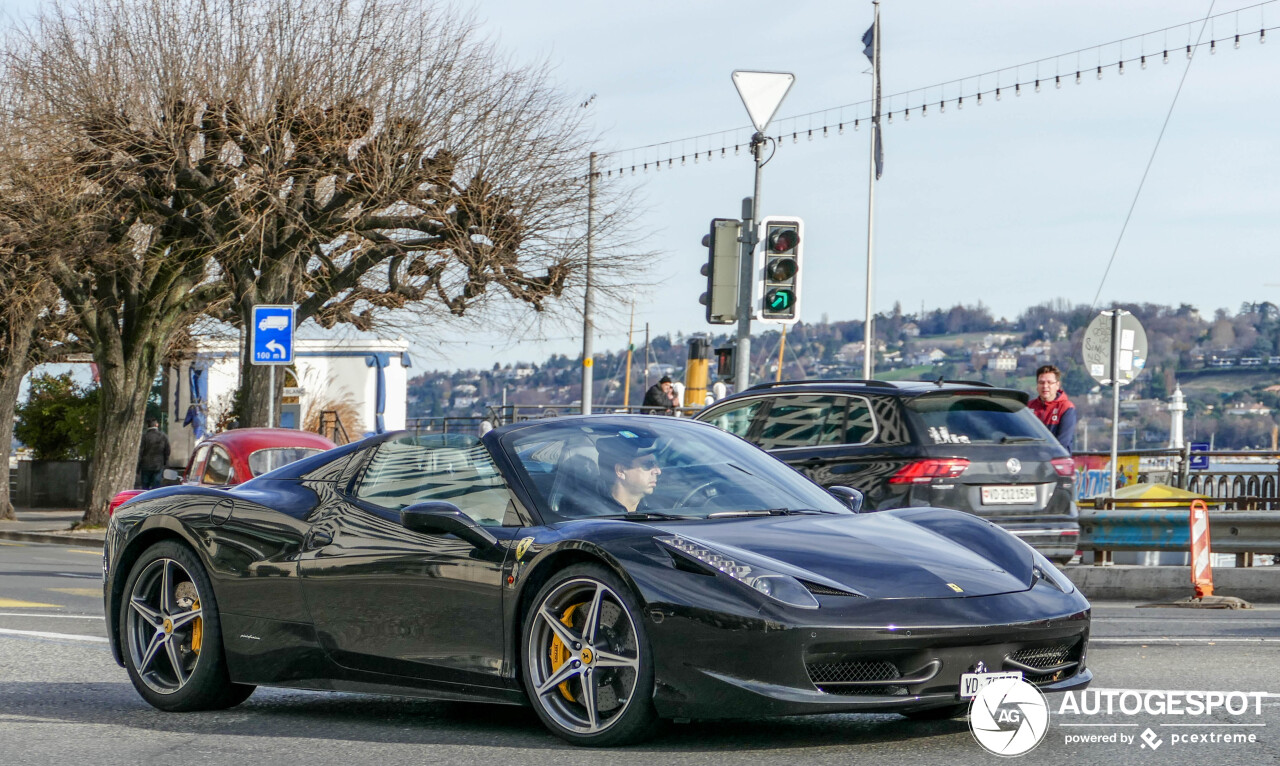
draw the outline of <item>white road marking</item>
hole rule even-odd
[[[108,639],[104,637],[90,636],[39,631],[26,631],[0,628],[0,635],[10,635],[61,640],[67,640],[91,642],[96,643],[107,643]]]
[[[0,617],[26,617],[49,618],[83,619],[100,620],[104,619],[104,616],[54,614],[22,613],[4,612],[0,612]]]
[[[1280,638],[1269,638],[1263,637],[1241,638],[1187,637],[1183,638],[1171,637],[1145,638],[1109,637],[1094,637],[1089,639],[1089,644],[1126,644],[1133,645],[1158,644],[1231,644],[1280,643]]]

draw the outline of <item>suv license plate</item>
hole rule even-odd
[[[1008,679],[1016,679],[1021,680],[1023,676],[1020,671],[983,673],[968,673],[962,674],[960,682],[960,698],[969,699],[974,697],[986,686],[996,681]]]
[[[985,486],[981,488],[981,502],[985,505],[1010,504],[1031,504],[1036,502],[1036,487],[1031,485],[1021,486]]]

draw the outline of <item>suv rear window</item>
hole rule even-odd
[[[794,395],[775,398],[764,420],[757,444],[767,450],[782,448],[842,444],[862,444],[874,436],[874,423],[867,401],[859,397]]]
[[[926,443],[940,444],[971,443],[1006,443],[1051,440],[1051,433],[1020,400],[1007,396],[962,394],[937,394],[918,397],[907,402],[907,408]]]

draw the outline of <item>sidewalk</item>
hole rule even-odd
[[[105,536],[105,529],[72,532],[69,527],[80,521],[84,514],[83,510],[69,509],[27,509],[17,508],[17,521],[4,520],[0,522],[0,540],[86,546],[91,547],[102,546]]]

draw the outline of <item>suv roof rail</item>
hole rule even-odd
[[[971,380],[950,379],[941,381],[943,383],[967,385],[991,388],[996,388],[994,384],[985,381]]]
[[[861,379],[815,379],[799,381],[783,381],[759,383],[746,390],[754,390],[785,386],[808,385],[851,384],[858,384],[886,388],[898,388],[893,382],[877,380]]]

